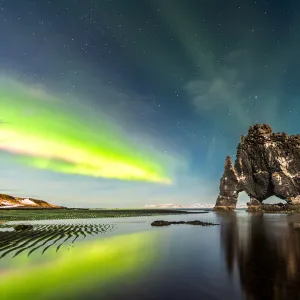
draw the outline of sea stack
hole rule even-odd
[[[234,165],[228,155],[224,167],[224,172],[220,182],[220,192],[215,205],[214,210],[235,210],[239,192],[245,191],[250,198],[248,205],[249,211],[257,211],[265,199],[274,196],[286,201],[288,205],[300,205],[300,135],[289,135],[285,133],[272,133],[271,127],[266,124],[257,124],[250,127],[247,136],[242,136],[237,148],[237,153]]]

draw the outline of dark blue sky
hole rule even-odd
[[[184,172],[180,171],[176,173],[177,184],[172,187],[150,186],[132,182],[109,181],[92,178],[80,178],[52,173],[42,173],[16,164],[4,152],[0,157],[7,172],[11,172],[13,180],[2,174],[3,190],[14,194],[33,195],[67,205],[108,206],[127,206],[169,202],[179,202],[188,204],[202,202],[213,202],[218,193],[218,185],[226,155],[234,156],[240,135],[246,133],[249,126],[255,123],[269,123],[274,131],[285,131],[289,133],[299,133],[299,95],[300,1],[274,1],[168,0],[134,0],[102,1],[78,0],[36,1],[0,0],[0,72],[5,76],[18,79],[28,85],[39,85],[53,93],[74,97],[85,106],[108,115],[112,121],[125,128],[128,136],[144,144],[176,157],[185,164]],[[44,185],[44,189],[36,189],[34,184],[24,184],[26,178]],[[91,190],[91,200],[82,200],[81,195]],[[79,180],[78,189],[72,194],[72,185]],[[120,194],[127,198],[134,194],[134,200],[122,200]],[[46,187],[54,185],[57,193]]]

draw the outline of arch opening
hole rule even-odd
[[[238,207],[243,206],[247,206],[247,202],[248,204],[250,200],[250,198],[246,192],[244,191],[238,193],[237,204]],[[276,204],[280,203],[285,204],[287,203],[287,201],[280,198],[276,196],[271,196],[266,199],[262,201],[262,204]]]
[[[251,201],[250,200],[250,198],[245,191],[240,192],[238,193],[237,204],[238,207],[243,206],[247,206],[247,202]]]
[[[262,201],[263,204],[276,204],[280,203],[284,204],[288,203],[286,201],[275,196],[272,196]]]

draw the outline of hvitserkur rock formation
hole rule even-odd
[[[242,136],[239,144],[237,148],[237,153],[234,166],[229,155],[226,159],[223,176],[220,181],[220,192],[215,205],[215,210],[224,208],[228,210],[235,209],[239,193],[245,191],[250,198],[249,206],[259,206],[263,201],[271,196],[276,196],[290,204],[300,204],[300,135],[289,135],[285,133],[272,133],[271,127],[266,124],[257,124],[250,127],[247,136]]]

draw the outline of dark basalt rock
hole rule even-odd
[[[224,172],[220,182],[220,192],[214,210],[235,210],[239,192],[245,191],[251,199],[247,207],[254,211],[265,210],[260,206],[264,200],[272,196],[276,196],[281,199],[286,201],[289,205],[300,205],[300,135],[288,135],[285,133],[272,133],[271,127],[266,124],[257,124],[250,127],[247,136],[242,136],[239,144],[237,148],[237,153],[234,166],[229,156],[227,156],[224,168]]]
[[[166,221],[160,220],[156,221],[155,221],[151,223],[151,226],[167,226],[171,225],[171,223]]]
[[[192,225],[207,226],[211,226],[218,225],[220,224],[216,224],[207,222],[197,221],[199,220],[191,221],[173,221],[169,222],[169,221],[158,220],[151,223],[151,226],[168,226],[172,224],[185,224]]]
[[[266,204],[254,205],[250,203],[246,203],[248,204],[248,212],[284,212],[289,211],[291,210],[289,205],[287,203],[285,204],[281,203],[273,204]]]
[[[33,228],[33,226],[31,225],[20,224],[15,226],[14,225],[14,230],[17,231],[32,230]]]

